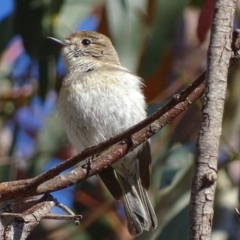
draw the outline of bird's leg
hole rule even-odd
[[[123,143],[125,143],[131,146],[138,146],[139,145],[137,141],[136,142],[133,136],[133,135],[132,135],[128,137],[124,140],[123,139]]]
[[[85,163],[86,164],[82,165],[82,168],[86,169],[87,173],[86,177],[88,177],[89,174],[92,169],[91,164],[94,160],[96,158],[101,154],[97,154],[95,155],[94,155],[90,157],[86,158]]]

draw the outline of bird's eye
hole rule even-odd
[[[86,46],[91,44],[91,41],[88,39],[83,39],[82,42],[83,45],[87,45]]]

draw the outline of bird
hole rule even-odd
[[[146,117],[146,102],[143,93],[143,80],[121,65],[118,55],[110,39],[103,34],[92,31],[77,31],[68,36],[65,40],[61,40],[51,37],[47,37],[60,47],[62,56],[67,70],[67,74],[63,80],[58,99],[58,109],[61,120],[70,142],[79,153],[86,148],[100,143],[105,140],[118,134],[138,123]],[[128,231],[133,236],[139,235],[144,231],[154,230],[157,226],[157,218],[147,193],[150,185],[151,164],[152,162],[151,155],[150,142],[147,141],[125,156],[121,159],[99,173],[100,177],[112,195],[118,200],[122,200],[126,214]]]

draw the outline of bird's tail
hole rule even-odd
[[[145,189],[143,189],[137,169],[134,176],[122,177],[120,174],[116,173],[117,178],[123,193],[123,201],[128,222],[128,229],[131,235],[136,236],[140,234],[145,230],[147,231],[150,229],[154,230],[157,226],[157,218],[147,193]]]

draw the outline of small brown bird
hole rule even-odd
[[[140,78],[132,74],[125,68],[121,66],[118,55],[111,42],[106,36],[95,32],[84,31],[80,31],[72,34],[63,41],[53,38],[49,38],[61,46],[61,52],[67,68],[68,73],[63,82],[58,101],[58,107],[60,116],[70,141],[79,153],[89,146],[98,144],[103,141],[118,134],[141,121],[146,117],[146,105],[142,90],[142,82]],[[116,199],[122,199],[124,204],[130,234],[135,236],[140,234],[145,230],[155,229],[157,226],[157,218],[146,191],[149,189],[150,181],[151,157],[149,142],[146,142],[107,169],[98,173],[109,190]]]

